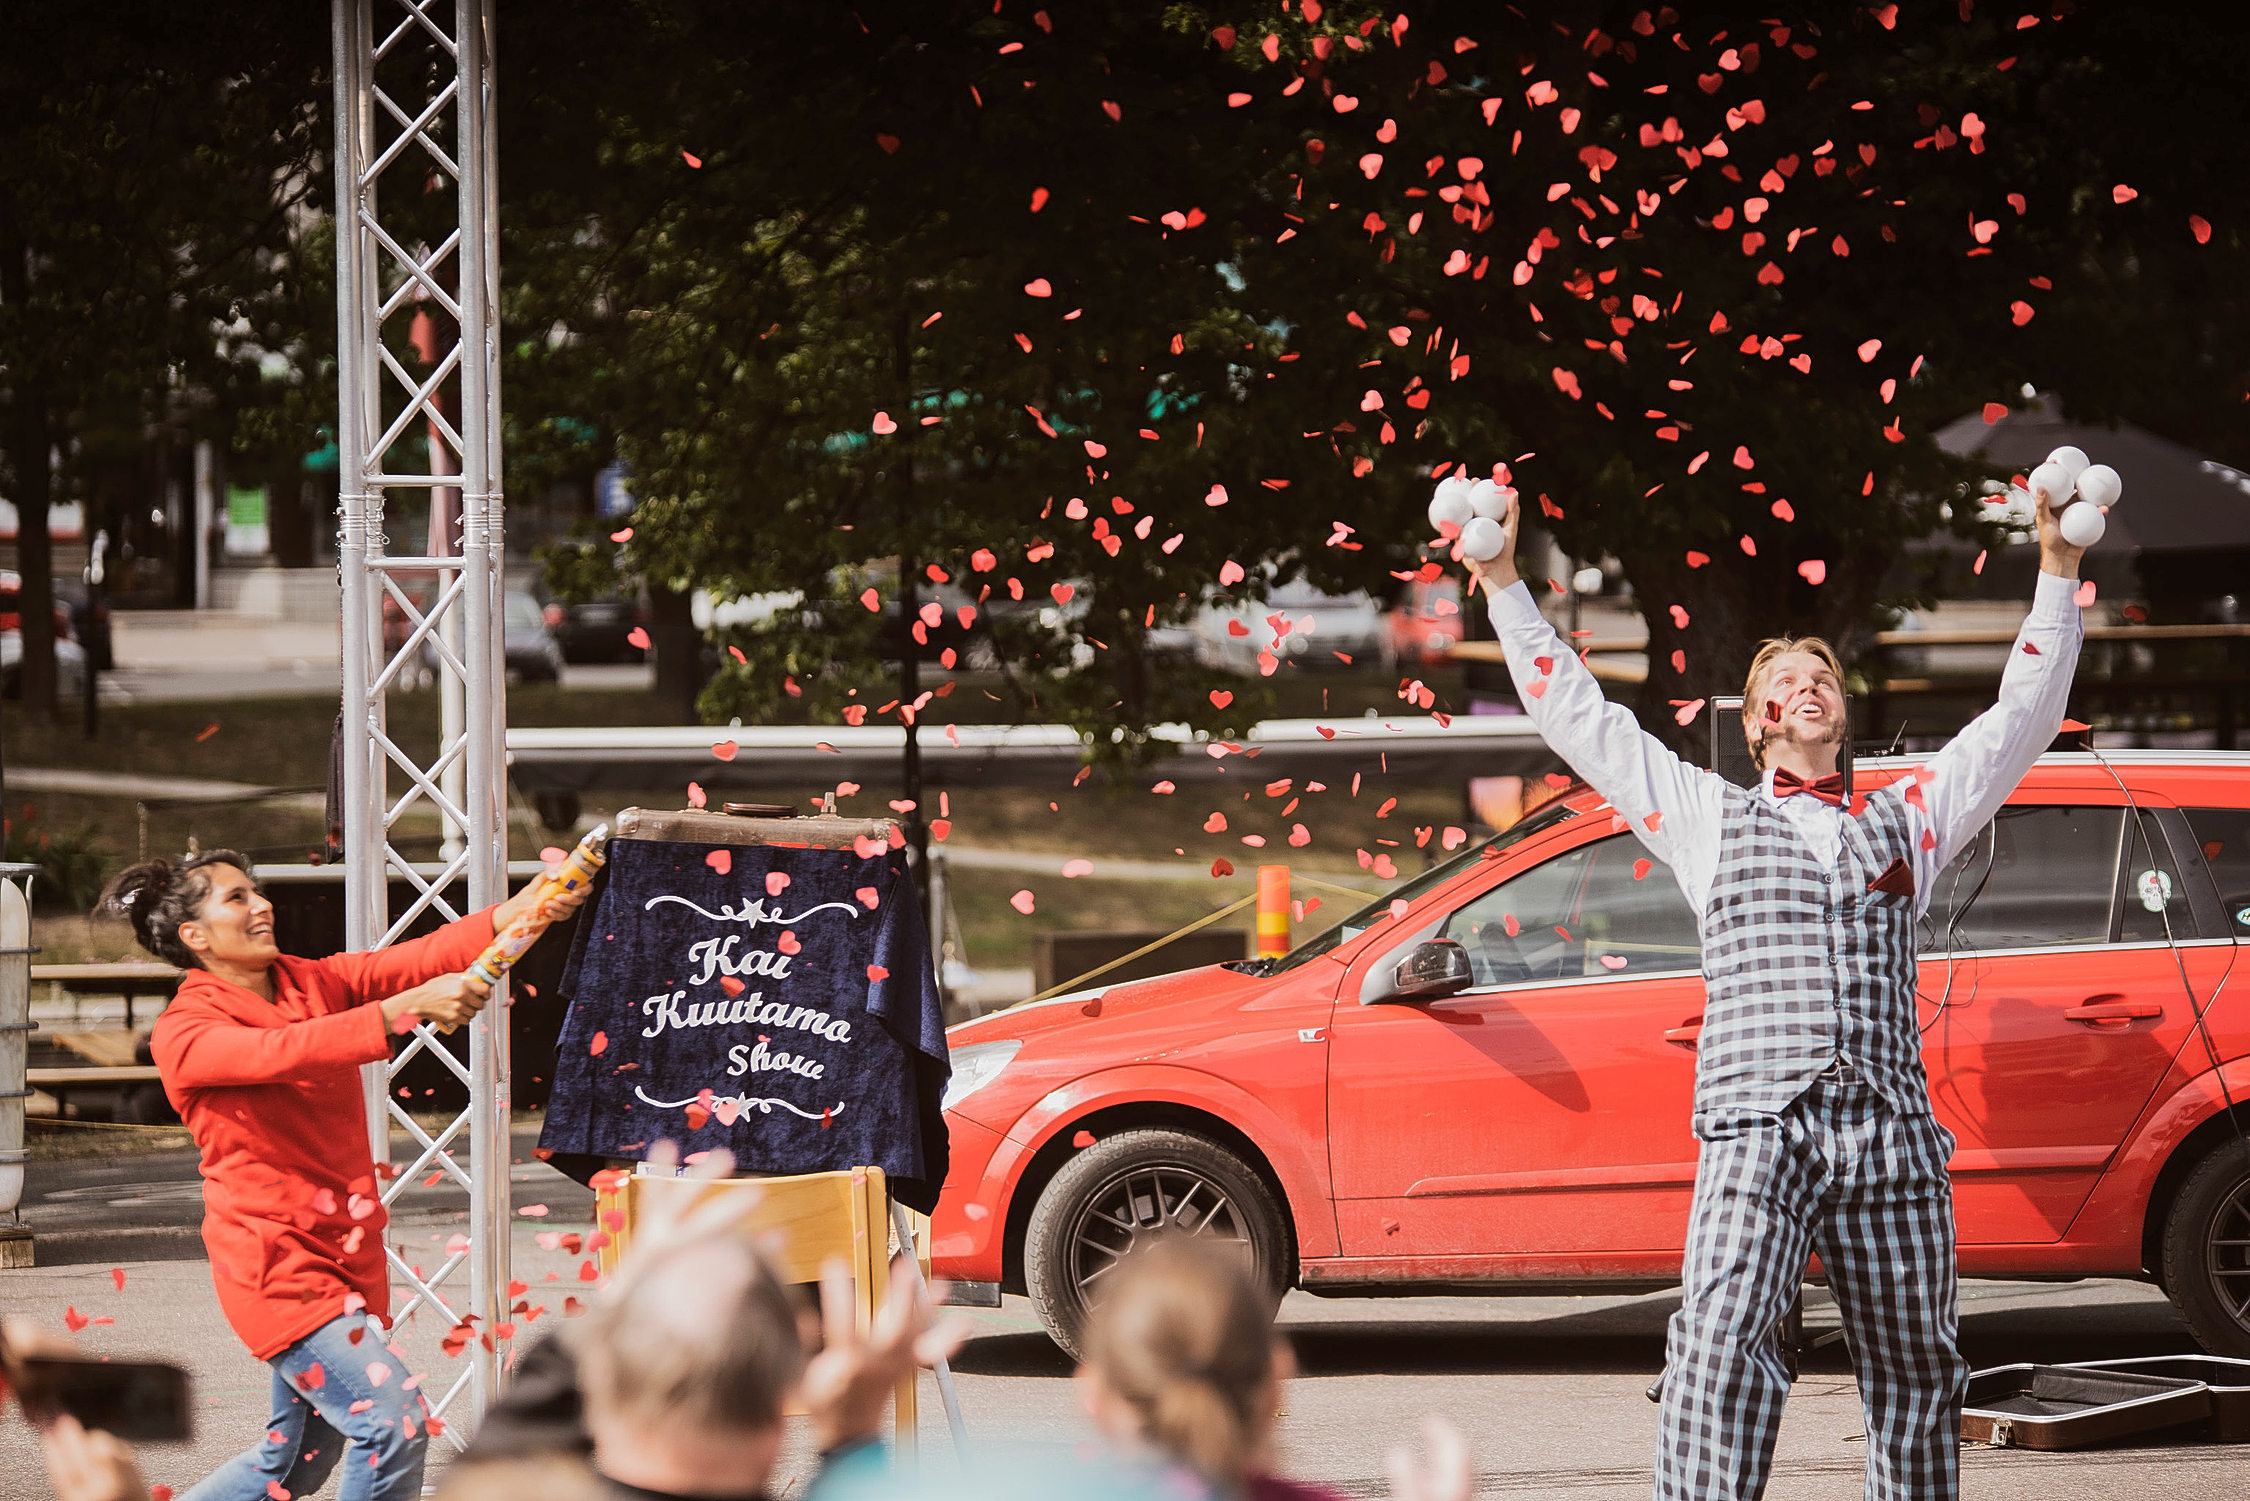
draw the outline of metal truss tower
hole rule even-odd
[[[504,676],[500,622],[502,528],[492,0],[333,0],[338,314],[343,788],[348,948],[377,948],[396,941],[423,912],[458,916],[445,890],[465,882],[468,911],[505,896]],[[390,1245],[395,1321],[419,1310],[474,1324],[459,1377],[425,1395],[463,1442],[504,1375],[494,1331],[507,1317],[510,1266],[509,1065],[504,992],[469,1026],[465,1061],[422,1026],[392,1064],[367,1068],[367,1108],[374,1159],[398,1170],[383,1187],[385,1201],[432,1173],[467,1196],[467,1233],[420,1269]],[[468,1108],[435,1130],[411,1116],[391,1091],[392,1070],[419,1052],[435,1057],[468,1087]],[[387,696],[435,680],[443,721],[434,747],[390,732]],[[434,812],[441,834],[440,871],[419,870],[396,845],[403,818],[426,829]],[[423,546],[394,554],[386,521],[427,535]],[[394,878],[412,893],[400,912],[389,910]],[[394,1161],[394,1129],[405,1143]]]

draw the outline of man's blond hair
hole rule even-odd
[[[1772,732],[1765,717],[1765,704],[1762,694],[1763,680],[1777,659],[1787,654],[1802,653],[1813,656],[1836,676],[1840,690],[1844,676],[1841,662],[1832,646],[1823,639],[1815,636],[1782,636],[1763,640],[1752,658],[1746,676],[1741,708],[1744,731],[1753,763],[1762,770],[1765,764],[1766,742]]]

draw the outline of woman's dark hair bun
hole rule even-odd
[[[200,968],[198,957],[178,938],[178,927],[196,917],[212,886],[207,867],[226,864],[248,872],[251,863],[235,850],[211,849],[186,856],[176,862],[160,858],[137,862],[120,871],[104,890],[100,906],[130,922],[137,942],[156,957],[184,968]]]

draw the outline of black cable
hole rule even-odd
[[[1930,1021],[1921,1025],[1917,1032],[1925,1036],[1951,1004],[1949,997],[1954,984],[1956,947],[1960,926],[1988,884],[1997,860],[1997,814],[1981,835],[1989,844],[1984,872],[1966,902],[1957,906],[1947,924],[1946,949],[1947,978],[1945,989],[1935,1003],[1936,1008]],[[1974,1000],[1977,987],[1973,987],[1970,997],[1961,1004],[1967,1005]],[[1952,889],[1957,892],[1960,875],[1955,875]],[[1971,947],[1969,957],[1978,957],[1978,951]],[[1981,986],[1981,973],[1977,983]]]

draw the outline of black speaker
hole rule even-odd
[[[1743,731],[1740,715],[1743,699],[1738,695],[1711,698],[1706,707],[1710,733],[1707,766],[1738,787],[1753,788],[1760,784],[1762,774],[1752,761]]]
[[[1754,789],[1762,784],[1763,774],[1751,758],[1740,717],[1743,699],[1739,696],[1712,697],[1707,706],[1710,734],[1708,767],[1736,785]],[[1842,775],[1847,799],[1853,791],[1853,752],[1848,730],[1857,718],[1853,701],[1846,696],[1847,737],[1839,752],[1838,769]]]

